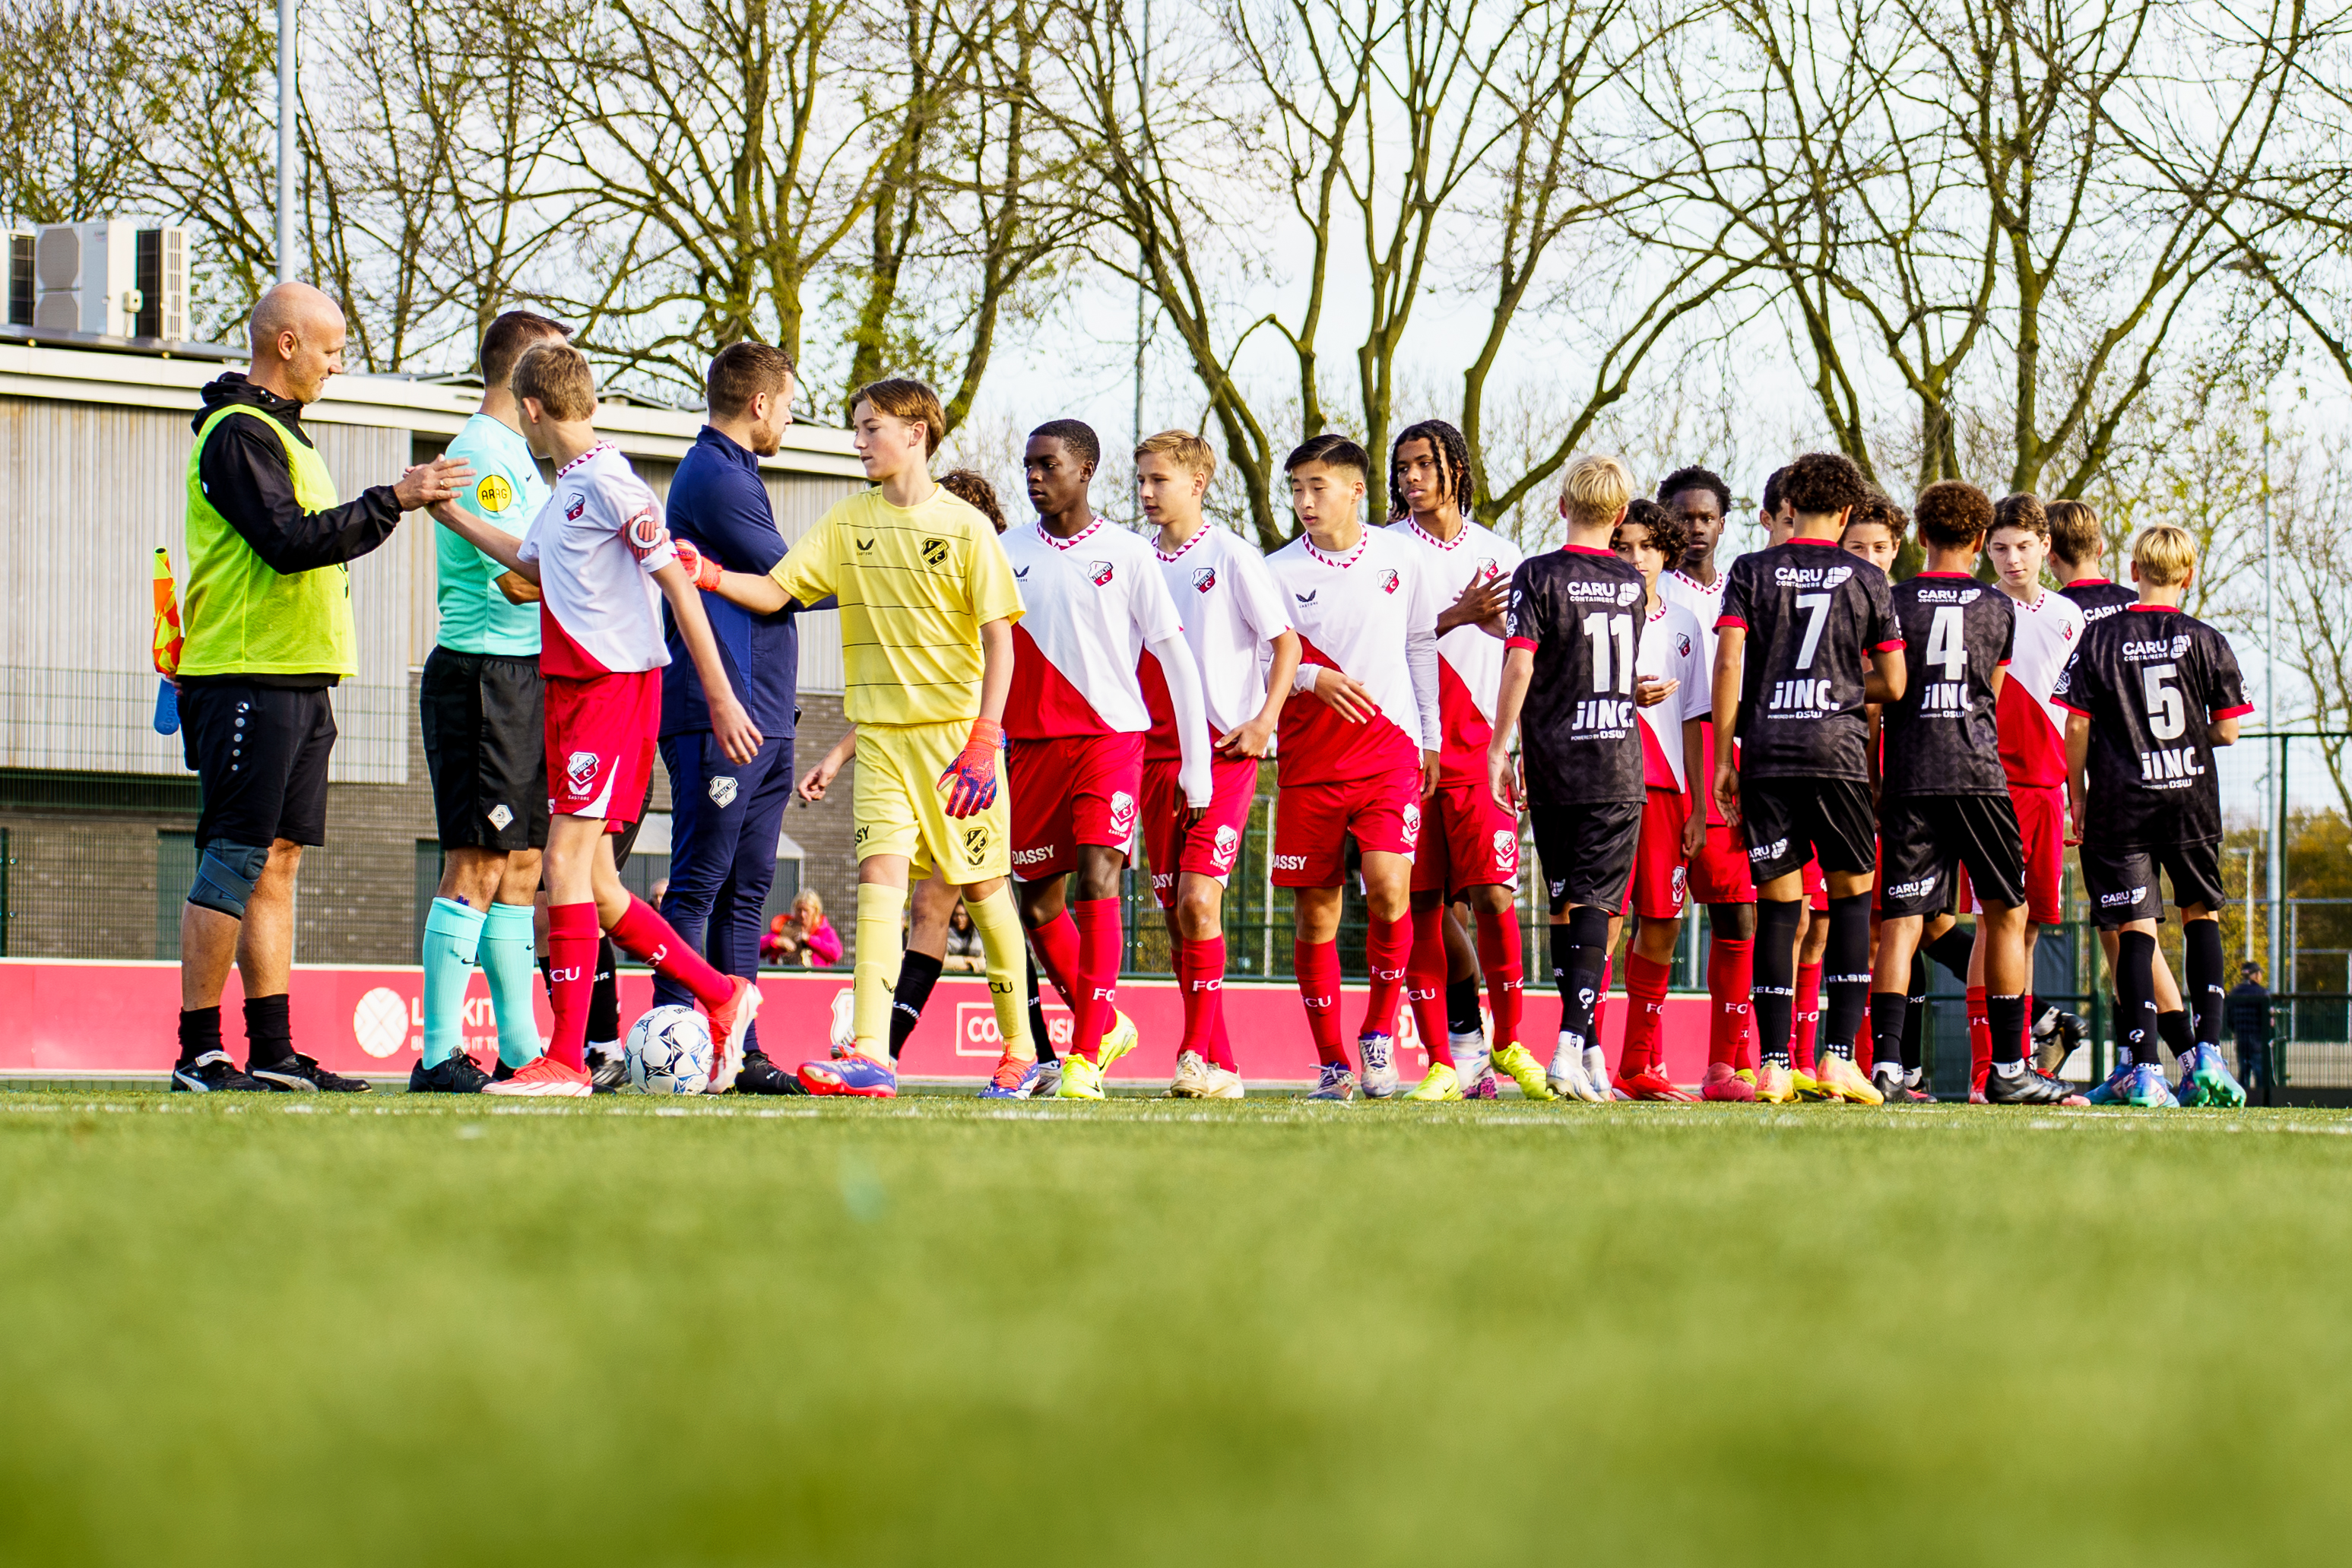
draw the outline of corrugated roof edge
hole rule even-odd
[[[201,405],[200,390],[224,365],[243,362],[246,351],[230,345],[121,339],[79,334],[33,334],[21,328],[0,329],[0,398],[60,401],[194,413]],[[479,402],[472,389],[404,376],[349,373],[331,381],[326,396],[305,412],[311,422],[401,429],[425,435],[454,435]],[[619,399],[600,407],[597,427],[626,455],[676,462],[691,447],[704,422],[698,411],[663,409]],[[797,423],[785,433],[781,453],[761,462],[771,470],[851,479],[864,478],[848,431]]]

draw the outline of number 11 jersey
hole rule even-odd
[[[1553,806],[1643,801],[1645,795],[1644,763],[1633,696],[1645,590],[1640,572],[1609,550],[1568,546],[1524,559],[1513,573],[1507,619],[1507,648],[1532,650],[1535,666],[1520,716],[1521,749],[1530,806]]]
[[[1742,777],[1868,780],[1863,656],[1903,648],[1903,634],[1894,617],[1887,577],[1875,566],[1824,539],[1796,538],[1782,545],[1737,558],[1728,570],[1717,628],[1744,630],[1742,689],[1738,730]]]
[[[2239,666],[2227,639],[2203,622],[2170,607],[2137,603],[2090,625],[2053,689],[2056,705],[2091,718],[2085,840],[2088,844],[2118,849],[2161,848],[2210,841],[2221,836],[2218,784],[2214,772],[2210,725],[2250,713]]]

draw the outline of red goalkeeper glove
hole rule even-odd
[[[963,819],[990,808],[997,795],[997,764],[1003,734],[1001,724],[983,718],[974,718],[968,741],[953,763],[939,779],[937,787],[948,792],[945,813],[954,819]]]
[[[716,561],[701,554],[690,541],[672,536],[672,543],[679,562],[697,588],[708,591],[717,591],[720,587],[722,569]]]

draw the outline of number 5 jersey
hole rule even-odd
[[[2240,668],[2227,640],[2214,628],[2175,608],[2136,603],[2090,625],[2053,687],[2053,702],[2091,720],[2085,841],[2113,848],[2155,848],[2218,840],[2221,831],[2210,726],[2249,713]]]

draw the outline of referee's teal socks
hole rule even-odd
[[[428,912],[421,954],[423,972],[423,1063],[428,1070],[438,1065],[463,1048],[462,1019],[465,998],[486,924],[485,914],[456,900],[436,897]]]
[[[500,1061],[510,1068],[521,1068],[541,1054],[544,1047],[538,1033],[534,1010],[536,949],[533,913],[531,905],[494,903],[488,911],[479,943],[479,963],[488,981],[497,1023]]]

